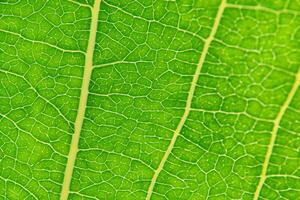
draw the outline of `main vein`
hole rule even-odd
[[[85,113],[88,95],[89,85],[92,71],[93,67],[93,56],[96,38],[97,29],[98,21],[98,16],[100,8],[100,4],[101,0],[95,0],[94,5],[91,10],[91,19],[90,32],[85,61],[84,73],[82,83],[81,92],[78,111],[74,127],[74,134],[73,134],[67,163],[64,175],[64,179],[62,187],[61,196],[61,200],[67,200],[69,193],[70,185],[71,181],[77,153],[78,151],[78,144],[79,140]]]
[[[207,54],[208,52],[209,47],[214,38],[222,16],[225,8],[226,6],[226,0],[222,0],[215,19],[211,32],[208,38],[206,39],[203,50],[201,55],[191,84],[186,102],[185,110],[183,115],[175,131],[168,147],[158,167],[155,171],[150,184],[146,198],[146,200],[150,200],[151,197],[153,192],[154,186],[156,182],[158,176],[163,168],[165,163],[171,152],[173,148],[177,138],[190,112],[192,100],[194,95],[194,93],[200,74],[201,70]]]
[[[258,200],[260,192],[262,188],[267,177],[267,171],[270,160],[274,146],[276,139],[277,133],[279,129],[281,120],[288,107],[292,100],[300,84],[300,69],[299,69],[297,74],[296,75],[296,79],[293,85],[291,90],[288,95],[285,101],[281,107],[279,112],[275,119],[273,129],[272,129],[270,141],[268,147],[263,165],[262,170],[260,177],[260,179],[254,195],[254,200]]]

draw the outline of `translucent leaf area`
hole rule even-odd
[[[300,0],[0,0],[0,200],[298,200],[300,196]]]

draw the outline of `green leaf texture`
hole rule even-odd
[[[0,0],[0,199],[7,200],[150,200],[295,200],[300,199],[300,0],[76,0]]]

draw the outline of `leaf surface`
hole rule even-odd
[[[300,195],[300,89],[300,2],[296,0],[230,0],[166,1],[138,0],[129,1],[105,0],[59,0],[43,1],[5,0],[0,3],[0,186],[0,199],[59,199],[63,200],[122,199],[170,200],[177,199],[255,199],[297,199]]]

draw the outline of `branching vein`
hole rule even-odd
[[[262,170],[260,177],[260,180],[256,189],[253,200],[257,200],[259,197],[259,195],[262,188],[267,177],[267,171],[272,153],[276,139],[277,133],[279,129],[281,120],[283,116],[291,102],[300,84],[300,68],[296,76],[296,79],[289,94],[288,95],[284,103],[281,107],[279,112],[276,118],[275,119],[274,124],[271,135],[270,142],[268,146],[267,152],[265,158],[263,165]]]
[[[98,20],[98,16],[100,8],[100,4],[101,0],[96,0],[92,9],[92,14],[90,30],[90,34],[88,44],[85,61],[85,65],[83,78],[80,98],[79,107],[75,123],[74,129],[74,133],[72,139],[66,167],[64,176],[64,180],[61,193],[61,200],[67,200],[69,192],[70,185],[76,158],[76,155],[78,151],[78,144],[81,130],[84,118],[86,107],[88,95],[89,84],[91,76],[93,65],[93,56],[96,38]]]
[[[222,0],[221,4],[218,10],[211,32],[209,36],[205,41],[204,47],[197,66],[190,88],[186,102],[185,110],[183,115],[175,131],[168,147],[162,159],[151,180],[150,186],[149,186],[147,195],[146,200],[150,200],[151,197],[153,192],[154,186],[156,182],[158,176],[162,170],[166,161],[168,158],[173,148],[177,138],[188,116],[191,109],[191,105],[198,79],[204,62],[210,45],[215,36],[218,27],[225,8],[226,6],[226,0]]]

